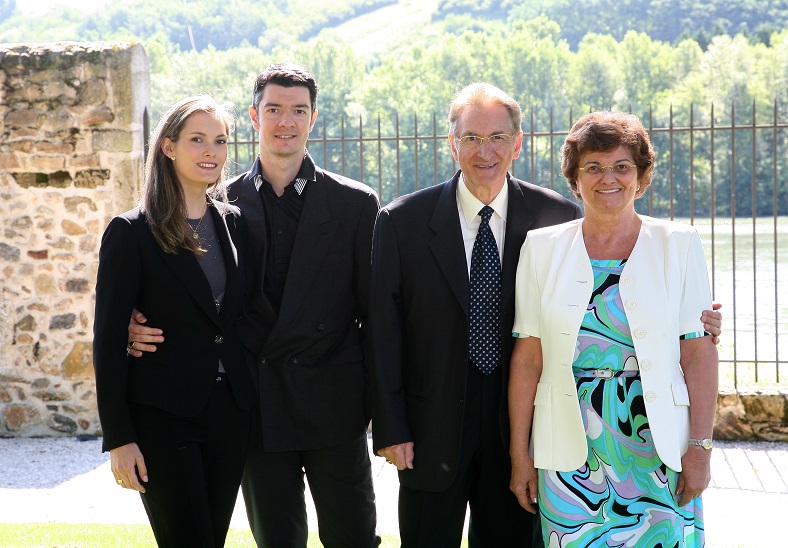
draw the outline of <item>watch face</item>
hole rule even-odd
[[[709,450],[711,449],[713,444],[712,440],[707,438],[702,440],[702,446],[705,450]]]

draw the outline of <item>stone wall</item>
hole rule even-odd
[[[2,231],[0,247],[0,436],[36,436],[93,434],[99,431],[92,360],[92,323],[98,250],[103,229],[113,215],[133,207],[142,180],[145,134],[143,119],[149,104],[148,61],[142,46],[125,43],[59,43],[51,44],[0,44],[0,220]]]

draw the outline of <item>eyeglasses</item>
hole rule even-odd
[[[488,137],[483,137],[475,135],[466,135],[457,139],[461,148],[468,150],[479,150],[481,147],[483,142],[487,141],[494,150],[501,150],[507,148],[513,141],[516,134],[512,135],[500,133],[491,135]]]
[[[612,173],[619,175],[624,175],[628,174],[630,170],[637,167],[637,165],[624,163],[616,163],[618,164],[604,166],[602,165],[594,164],[577,168],[581,171],[583,171],[588,175],[594,177],[601,177],[605,170],[609,168]]]

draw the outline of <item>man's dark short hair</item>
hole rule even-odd
[[[300,65],[292,63],[275,63],[270,65],[257,76],[254,84],[252,105],[256,110],[263,95],[265,86],[269,83],[285,87],[305,87],[309,90],[312,113],[316,108],[316,101],[319,90],[315,77],[309,70]]]

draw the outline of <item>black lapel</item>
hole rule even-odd
[[[235,310],[239,310],[244,296],[244,287],[240,279],[238,251],[231,235],[236,232],[234,228],[232,232],[228,226],[228,218],[230,223],[236,222],[236,218],[230,215],[223,215],[219,212],[224,210],[224,206],[211,199],[213,205],[210,209],[216,229],[218,239],[222,250],[226,274],[225,294],[220,316],[225,324],[232,322],[233,318],[226,315]]]
[[[249,171],[243,178],[234,182],[230,187],[229,193],[233,201],[232,203],[240,208],[247,228],[246,249],[242,259],[247,263],[245,268],[248,275],[247,284],[258,284],[252,294],[259,296],[259,304],[262,308],[258,312],[272,323],[276,321],[276,313],[270,303],[265,296],[264,283],[267,258],[267,228],[265,218],[265,211],[261,196],[255,186],[254,179]]]
[[[280,309],[280,319],[285,322],[297,315],[303,300],[319,271],[324,258],[331,248],[331,244],[336,235],[339,223],[330,210],[325,179],[320,169],[316,169],[316,180],[307,183],[308,188],[295,239]]]
[[[459,171],[453,178],[444,185],[429,224],[430,229],[434,231],[435,235],[429,245],[441,270],[467,317],[469,313],[469,289],[468,268],[456,198],[456,192],[459,176]]]
[[[502,309],[514,293],[516,273],[521,248],[528,231],[534,223],[527,197],[523,192],[524,188],[517,181],[507,174],[508,194],[508,202],[506,228],[502,269],[502,290],[501,299]]]

